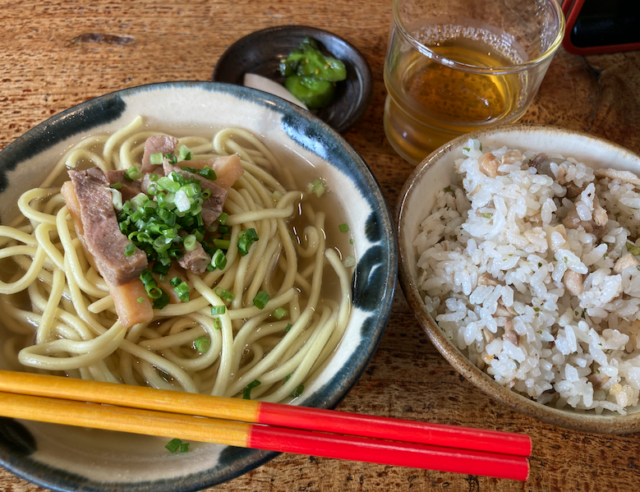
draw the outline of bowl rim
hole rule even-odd
[[[403,186],[396,209],[396,227],[399,257],[399,282],[409,305],[433,344],[443,357],[461,374],[475,386],[494,399],[524,414],[535,418],[545,423],[578,431],[608,434],[620,434],[640,431],[640,412],[626,415],[601,415],[563,410],[541,404],[501,385],[471,362],[464,354],[445,337],[433,318],[427,311],[416,285],[411,277],[407,264],[408,260],[407,253],[409,245],[405,244],[403,239],[406,223],[408,200],[418,188],[417,183],[443,156],[472,138],[482,138],[499,133],[550,132],[577,137],[584,137],[623,153],[635,159],[640,163],[640,155],[604,138],[578,131],[547,125],[516,125],[499,126],[473,132],[460,136],[437,149],[428,156],[416,167]]]
[[[365,57],[354,45],[342,37],[332,32],[312,26],[289,24],[285,25],[273,26],[252,32],[234,41],[221,55],[215,65],[211,80],[220,83],[229,83],[219,80],[220,68],[227,60],[239,45],[253,39],[257,40],[274,33],[289,32],[293,34],[298,33],[313,37],[314,33],[334,39],[345,45],[353,52],[354,56],[362,66],[363,73],[358,72],[361,89],[360,97],[354,111],[345,123],[336,127],[330,126],[340,134],[346,133],[362,119],[369,107],[372,99],[373,87],[373,76],[370,66]],[[350,60],[351,65],[355,64]]]
[[[378,206],[373,211],[380,220],[381,242],[385,244],[385,254],[382,261],[388,274],[380,283],[381,289],[387,295],[376,303],[378,316],[369,316],[364,320],[373,319],[371,334],[362,338],[361,343],[369,340],[365,352],[357,351],[357,360],[350,375],[336,373],[331,395],[321,399],[322,387],[314,399],[304,404],[317,408],[333,409],[344,399],[362,375],[378,346],[383,335],[391,313],[397,275],[397,243],[394,235],[393,214],[377,179],[364,159],[342,135],[310,112],[297,107],[274,95],[250,88],[222,82],[183,80],[143,84],[114,91],[86,100],[42,121],[13,140],[0,152],[0,174],[4,171],[3,163],[15,161],[13,167],[42,152],[46,152],[59,141],[77,137],[79,130],[56,138],[53,129],[67,120],[86,118],[91,107],[98,106],[105,114],[118,106],[118,99],[123,103],[123,98],[152,90],[200,89],[213,93],[227,94],[267,106],[277,113],[301,118],[306,124],[318,126],[317,130],[324,132],[343,149],[356,170],[374,192]],[[240,468],[210,475],[216,467],[173,478],[142,482],[106,482],[102,485],[92,480],[77,484],[75,476],[62,469],[50,467],[27,457],[17,457],[5,460],[0,454],[0,466],[20,477],[38,485],[60,491],[68,490],[69,485],[81,486],[83,491],[113,491],[128,490],[144,492],[194,491],[220,484],[242,475],[266,463],[281,453],[277,452],[246,448],[252,455],[245,458]],[[35,153],[26,158],[19,155],[35,141],[43,143],[43,147],[31,150]],[[114,120],[108,118],[95,123],[96,127]],[[318,156],[331,165],[330,157]],[[33,463],[38,463],[39,467],[34,468]]]

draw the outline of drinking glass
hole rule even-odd
[[[552,58],[564,35],[565,21],[559,4],[554,0],[393,0],[393,19],[384,73],[387,95],[384,114],[384,128],[389,142],[402,157],[415,165],[435,149],[459,135],[491,125],[515,122],[522,116],[533,100]]]

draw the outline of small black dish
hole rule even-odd
[[[304,26],[278,26],[257,31],[238,40],[225,51],[218,61],[214,69],[212,81],[243,85],[244,73],[254,73],[284,84],[285,78],[278,73],[280,60],[287,57],[293,49],[297,47],[305,37],[311,37],[320,43],[322,51],[342,61],[347,68],[347,80],[337,83],[335,100],[330,106],[316,111],[316,115],[340,133],[345,133],[364,115],[371,101],[372,89],[372,76],[370,68],[365,58],[353,45],[336,35],[320,29]]]

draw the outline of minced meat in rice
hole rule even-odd
[[[640,213],[640,179],[632,173],[610,169],[594,170],[572,158],[503,148],[483,152],[480,141],[471,139],[455,164],[459,182],[439,191],[432,214],[421,223],[421,231],[414,243],[418,253],[419,287],[425,295],[425,304],[445,334],[478,366],[504,385],[545,404],[595,410],[597,414],[606,409],[624,414],[627,408],[638,404],[640,385]]]

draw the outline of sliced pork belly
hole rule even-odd
[[[209,226],[219,217],[223,210],[223,206],[227,195],[227,191],[210,180],[185,170],[178,166],[174,166],[170,164],[165,160],[164,165],[164,171],[167,176],[172,172],[180,173],[187,178],[193,178],[199,181],[203,190],[208,188],[211,192],[211,196],[202,204],[202,210],[201,214],[205,226]]]
[[[156,153],[169,154],[173,154],[178,142],[176,138],[169,136],[159,135],[157,136],[149,137],[145,143],[141,170],[143,174],[154,173],[159,175],[163,175],[163,169],[162,165],[151,165],[150,160],[150,156]]]
[[[117,286],[125,284],[139,277],[140,273],[147,268],[147,258],[144,252],[136,248],[134,254],[130,256],[125,256],[125,248],[132,243],[121,233],[113,206],[109,182],[102,170],[96,167],[83,171],[69,171],[69,173],[80,208],[80,218],[83,226],[84,240],[89,251],[93,256],[99,271],[109,284]]]
[[[130,200],[141,192],[141,180],[128,180],[124,177],[126,171],[122,170],[117,171],[109,171],[105,174],[110,185],[117,183],[123,184],[119,190],[122,196],[122,201],[124,202]]]
[[[196,248],[190,252],[184,251],[184,255],[178,260],[179,265],[185,269],[199,275],[205,272],[206,268],[211,261],[211,257],[205,252],[202,246],[199,242],[196,242]]]

